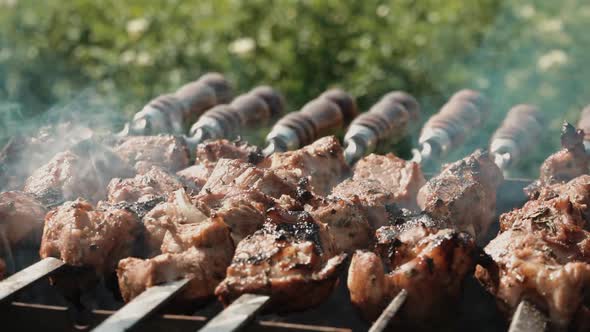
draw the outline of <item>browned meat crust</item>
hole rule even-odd
[[[397,318],[417,323],[427,318],[441,319],[447,312],[451,304],[459,297],[463,279],[473,269],[475,246],[474,242],[468,234],[454,230],[452,225],[439,220],[435,220],[423,214],[416,216],[405,216],[398,219],[399,225],[381,227],[376,234],[376,243],[374,251],[356,251],[350,264],[347,284],[349,289],[352,303],[359,308],[365,318],[371,320],[377,318],[391,300],[404,288],[408,293],[408,297]]]
[[[172,172],[176,172],[189,166],[190,158],[188,148],[183,138],[169,135],[161,135],[157,136],[132,136],[124,138],[123,142],[114,148],[116,153],[124,160],[135,167],[136,171],[141,174],[149,171],[154,166],[158,166]]]
[[[107,148],[103,147],[92,141],[84,141],[67,151],[59,153],[46,164],[35,171],[25,182],[24,191],[34,195],[45,205],[56,205],[67,200],[74,200],[81,197],[93,202],[97,202],[106,198],[106,188],[109,181],[116,177],[124,178],[133,176],[134,172],[129,166]]]
[[[49,212],[46,216],[40,251],[40,257],[55,257],[60,259],[72,266],[81,266],[93,268],[99,274],[112,272],[120,259],[131,255],[134,242],[140,230],[140,224],[133,213],[107,205],[102,205],[96,208],[86,201],[80,199],[72,202],[68,202]]]
[[[414,210],[417,208],[416,201],[417,193],[424,184],[425,180],[419,165],[414,162],[408,162],[391,154],[381,155],[372,154],[360,160],[353,169],[353,176],[336,186],[333,190],[331,196],[352,200],[354,197],[358,197],[363,207],[367,210],[370,224],[376,228],[387,224],[387,206],[395,204],[400,207]]]
[[[236,140],[238,141],[231,141],[224,139],[214,140],[205,142],[198,145],[196,149],[196,157],[195,164],[211,163],[214,164],[221,159],[237,159],[251,163],[256,164],[262,160],[263,158],[261,151],[257,146],[251,145],[244,141]]]
[[[44,218],[47,211],[45,207],[35,198],[32,195],[17,191],[0,192],[0,231],[4,231],[8,240],[11,244],[15,244],[33,234],[37,244],[41,237]]]
[[[344,159],[342,147],[338,141],[334,136],[328,136],[320,139],[309,145],[297,150],[279,153],[275,153],[267,160],[263,164],[271,169],[281,178],[295,186],[301,183],[302,179],[306,179],[310,189],[318,195],[325,196],[329,194],[333,187],[349,174],[350,170]]]
[[[132,178],[123,179],[119,178],[112,179],[107,188],[108,194],[108,201],[112,203],[123,202],[143,202],[148,201],[160,196],[166,197],[176,190],[185,188],[190,193],[196,193],[197,188],[190,183],[187,183],[177,176],[159,167],[153,166],[150,170],[142,174],[139,174]]]
[[[417,200],[419,207],[435,218],[451,221],[456,229],[467,232],[477,238],[484,237],[487,233],[488,229],[494,218],[496,207],[496,191],[503,179],[501,171],[489,157],[487,153],[477,151],[469,156],[445,167],[441,173],[428,181],[425,186],[420,189]]]
[[[590,176],[583,175],[562,186],[554,186],[551,190],[552,196],[543,195],[543,199],[531,200],[521,208],[502,215],[500,219],[501,229],[497,237],[486,246],[485,251],[491,258],[491,263],[477,266],[476,276],[489,292],[496,296],[499,307],[508,314],[512,314],[522,299],[527,299],[549,314],[551,321],[558,327],[565,328],[574,320],[584,316],[588,317],[588,294],[590,283],[590,245],[587,218],[589,214],[590,192]]]
[[[227,270],[227,276],[214,292],[223,303],[227,305],[244,293],[267,294],[271,296],[271,306],[274,311],[287,311],[307,309],[320,303],[328,297],[337,282],[338,268],[345,258],[345,254],[338,254],[333,240],[326,226],[317,222],[307,213],[302,211],[297,212],[272,209],[268,211],[268,220],[259,231],[239,242],[231,264]]]

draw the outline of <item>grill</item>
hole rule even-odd
[[[5,326],[16,327],[23,331],[88,331],[95,327],[123,306],[123,302],[108,288],[109,280],[100,283],[83,294],[68,294],[67,288],[50,286],[47,278],[43,278],[34,284],[27,287],[5,301],[0,309],[0,318]],[[283,315],[269,314],[263,311],[252,317],[252,321],[242,326],[245,331],[366,331],[372,326],[362,320],[350,303],[346,285],[346,267],[341,272],[339,284],[329,299],[318,307],[301,312]],[[497,310],[493,299],[472,277],[468,277],[465,283],[462,298],[455,315],[442,325],[428,326],[427,322],[422,323],[424,330],[470,331],[474,330],[491,332],[508,330],[507,320]],[[132,329],[138,331],[197,331],[222,311],[222,305],[214,300],[197,306],[169,303],[152,314],[141,318],[141,322]],[[497,209],[498,215],[521,205],[525,199],[522,189],[531,181],[518,179],[507,179],[499,189]],[[38,248],[33,245],[15,250],[16,269],[20,270],[38,261]],[[58,273],[74,274],[80,278],[85,277],[85,270],[66,268],[60,269]],[[239,312],[225,317],[224,322],[230,322],[232,318],[243,321]],[[393,320],[389,326],[395,328],[408,329]],[[497,228],[490,231],[490,238],[497,234]]]

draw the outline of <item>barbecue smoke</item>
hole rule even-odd
[[[483,130],[477,130],[465,144],[447,157],[447,161],[454,161],[472,152],[476,147],[488,147],[491,135],[498,127],[510,108],[515,105],[525,103],[537,106],[544,115],[547,127],[542,130],[541,138],[534,150],[528,151],[509,176],[533,178],[538,176],[538,167],[546,157],[559,149],[559,129],[564,120],[576,124],[582,108],[590,102],[585,66],[582,46],[585,32],[573,24],[590,11],[590,5],[580,9],[572,3],[544,1],[504,2],[475,52],[462,59],[453,59],[449,65],[456,68],[456,82],[441,82],[439,89],[447,99],[460,88],[471,88],[481,91],[490,99],[492,106],[491,113]]]

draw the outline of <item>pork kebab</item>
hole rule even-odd
[[[583,142],[584,133],[580,130],[576,131],[573,126],[565,123],[561,138],[563,149],[548,157],[541,167],[539,180],[527,190],[531,198],[522,208],[503,214],[500,218],[500,230],[498,235],[484,248],[491,260],[477,266],[475,275],[489,292],[496,297],[499,308],[508,315],[512,315],[522,301],[526,301],[547,314],[552,325],[560,330],[570,327],[580,330],[588,329],[590,320],[587,295],[590,278],[590,255],[588,244],[589,235],[588,228],[590,183],[588,157],[585,152]]]

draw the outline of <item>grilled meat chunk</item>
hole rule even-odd
[[[431,179],[420,189],[417,199],[419,207],[435,218],[451,221],[457,229],[467,232],[477,238],[485,237],[495,215],[496,203],[496,191],[503,179],[501,171],[489,157],[487,153],[477,151],[461,160],[446,166],[440,174]]]
[[[126,163],[108,149],[90,140],[86,140],[66,151],[57,154],[46,164],[34,172],[25,182],[24,191],[34,195],[45,205],[49,206],[59,204],[67,200],[74,200],[80,197],[85,198],[93,203],[106,198],[106,187],[111,179],[117,177],[124,178],[133,176],[134,172]]]
[[[133,213],[104,204],[96,208],[86,201],[79,199],[75,201],[67,202],[51,211],[46,215],[40,251],[41,258],[55,257],[60,259],[72,266],[83,266],[92,268],[99,274],[105,274],[113,271],[120,259],[131,255],[134,241],[140,231],[140,224]]]
[[[183,182],[192,184],[199,192],[207,181],[212,172],[215,167],[215,163],[202,163],[200,164],[194,165],[177,172],[176,175],[180,177],[183,181]]]
[[[112,203],[123,202],[143,202],[148,201],[160,196],[166,197],[171,193],[179,189],[185,188],[191,193],[196,192],[196,187],[191,183],[183,182],[181,178],[159,167],[153,166],[150,170],[142,174],[139,174],[132,178],[123,179],[119,178],[112,179],[108,186],[108,201]]]
[[[307,184],[310,190],[321,196],[325,196],[329,194],[333,187],[349,174],[350,170],[344,159],[342,147],[338,141],[334,136],[328,136],[320,139],[309,145],[297,150],[279,153],[275,153],[267,160],[260,164],[268,167],[276,173],[279,177],[296,186],[301,183],[301,179],[307,179]]]
[[[40,240],[43,227],[43,222],[47,209],[38,200],[31,195],[23,192],[16,191],[0,192],[0,231],[4,231],[9,243],[14,244],[26,238],[31,234],[35,234],[36,244]]]
[[[557,327],[564,328],[581,315],[588,315],[588,293],[590,289],[590,236],[588,220],[590,193],[590,176],[584,175],[571,181],[566,185],[553,188],[554,197],[529,201],[522,208],[503,214],[500,218],[501,227],[499,235],[486,246],[485,251],[491,258],[492,262],[476,266],[476,276],[489,292],[495,295],[499,308],[508,314],[512,314],[522,299],[527,299],[549,314],[551,320]]]
[[[473,269],[475,246],[474,242],[468,234],[457,231],[447,222],[432,218],[425,214],[400,217],[398,225],[381,227],[376,233],[376,243],[374,251],[357,251],[353,256],[349,269],[347,285],[349,289],[352,303],[360,309],[366,319],[375,320],[392,299],[404,288],[408,293],[408,298],[397,317],[411,321],[420,321],[426,318],[440,318],[445,314],[444,310],[459,297],[463,278]]]
[[[236,159],[220,159],[217,163],[207,182],[200,192],[200,194],[224,194],[237,190],[257,190],[264,194],[277,199],[283,195],[296,196],[296,190],[295,186],[281,179],[280,176],[271,170],[261,168],[247,162]]]
[[[417,193],[424,184],[425,180],[419,165],[414,162],[408,162],[391,154],[381,155],[372,154],[361,159],[354,167],[352,177],[339,184],[333,189],[331,196],[350,200],[357,196],[363,206],[368,211],[369,221],[372,226],[376,228],[387,224],[387,216],[386,207],[390,205],[395,204],[400,207],[415,210]]]
[[[327,227],[323,224],[315,221],[306,211],[287,211],[276,209],[269,209],[267,221],[262,228],[238,243],[231,265],[227,268],[227,276],[217,288],[215,293],[223,303],[227,305],[244,293],[267,294],[271,296],[271,307],[279,311],[301,310],[317,305],[326,299],[334,288],[338,278],[338,268],[345,258],[345,254],[337,254],[336,247]]]
[[[5,264],[4,260],[0,259],[0,279],[1,281],[4,277],[6,273],[6,262]]]
[[[215,168],[207,182],[195,198],[200,209],[208,216],[214,217],[227,224],[232,229],[232,237],[236,243],[259,228],[264,222],[265,211],[277,203],[273,198],[279,199],[283,194],[292,197],[296,196],[296,189],[288,183],[282,180],[270,170],[260,168],[238,159],[231,160],[222,158],[217,163]]]
[[[583,144],[584,138],[584,132],[581,130],[576,130],[570,123],[564,123],[562,130],[561,139],[562,149],[548,157],[543,163],[540,168],[540,178],[524,190],[533,199],[540,195],[541,188],[555,184],[569,181],[581,175],[589,174],[590,158],[586,152]]]
[[[196,157],[195,164],[214,164],[221,159],[237,159],[254,164],[259,163],[263,158],[261,150],[257,146],[251,145],[244,141],[231,141],[224,139],[217,140],[212,140],[199,144],[196,148]]]
[[[224,277],[226,268],[230,263],[234,248],[229,229],[224,223],[213,220],[205,219],[204,221],[187,224],[173,224],[167,231],[161,248],[163,254],[149,259],[127,258],[120,261],[118,267],[117,272],[121,293],[125,301],[129,301],[143,292],[146,288],[170,281],[186,278],[192,280],[179,297],[183,300],[196,301],[206,299],[213,296],[215,288]]]
[[[350,200],[338,198],[326,198],[323,203],[309,211],[314,219],[329,226],[329,230],[335,240],[336,252],[344,252],[351,253],[358,249],[367,248],[371,241],[374,230],[368,222],[368,214],[363,204],[358,197],[354,197]]]
[[[160,135],[158,136],[132,136],[126,137],[122,143],[115,147],[116,153],[131,165],[133,165],[138,173],[142,174],[149,171],[154,166],[158,166],[172,172],[176,172],[189,166],[190,158],[188,148],[184,139],[175,136],[167,135]]]

